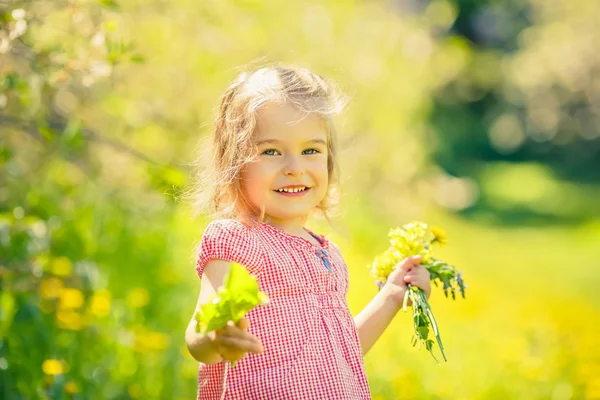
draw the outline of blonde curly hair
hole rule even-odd
[[[282,104],[289,102],[300,111],[317,115],[322,119],[326,126],[328,149],[328,167],[329,185],[326,196],[316,207],[329,220],[330,213],[339,200],[339,184],[338,146],[333,119],[344,107],[345,101],[332,83],[305,68],[278,65],[261,68],[252,72],[243,72],[232,82],[223,95],[216,113],[211,145],[201,149],[210,153],[201,155],[196,163],[197,169],[190,196],[196,213],[207,214],[214,218],[231,218],[249,221],[255,218],[264,219],[264,210],[257,210],[247,199],[242,188],[240,175],[243,167],[254,159],[256,151],[252,138],[257,124],[257,111],[268,102]]]

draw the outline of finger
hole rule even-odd
[[[401,261],[399,268],[405,271],[409,271],[410,270],[421,262],[422,258],[422,256],[418,255],[420,256],[416,256],[408,257]]]
[[[404,275],[404,279],[406,282],[407,278],[409,280],[414,280],[419,277],[419,275],[413,272],[415,271],[412,270],[410,271]]]
[[[247,352],[259,354],[265,352],[260,342],[255,342],[257,341],[230,337],[223,337],[220,341],[219,345],[226,348],[230,350]]]
[[[242,340],[252,344],[258,348],[263,348],[261,341],[255,336],[252,335],[244,331],[243,334],[238,337],[239,340]]]
[[[427,280],[430,278],[429,274],[425,271],[420,271],[415,269],[411,269],[410,271],[406,273],[405,278],[408,277],[413,280],[416,279],[423,280]]]
[[[407,275],[412,275],[424,280],[429,280],[430,278],[430,273],[428,269],[421,267],[416,267]]]
[[[246,353],[245,353],[241,351],[232,350],[228,348],[223,347],[219,347],[217,350],[219,355],[224,359],[233,362],[233,361],[237,361],[244,357]]]
[[[427,281],[419,280],[420,279],[416,279],[412,281],[411,284],[412,285],[426,292],[427,292],[430,290],[430,286]]]
[[[408,257],[408,259],[414,266],[418,266],[421,262],[423,258],[421,255],[416,255],[418,256],[414,256]]]
[[[236,325],[232,326],[228,326],[221,332],[219,336],[235,338],[240,339],[254,341],[259,343],[258,339],[247,331],[241,328]],[[241,324],[247,324],[247,322]]]
[[[213,343],[215,341],[217,336],[218,336],[219,331],[217,330],[213,331],[210,331],[206,334]]]
[[[249,319],[245,318],[243,318],[237,323],[237,327],[243,330],[245,330],[249,327],[250,323]]]
[[[426,285],[429,281],[429,279],[420,275],[413,274],[409,274],[404,277],[404,282],[406,283],[410,283],[414,286]]]
[[[415,270],[419,271],[423,273],[429,273],[429,269],[419,263],[414,266]]]
[[[225,326],[218,330],[218,333],[221,335],[231,336],[232,335],[239,335],[240,332],[243,332],[243,330],[239,328],[235,322],[231,320],[227,322]]]
[[[218,353],[229,358],[239,356],[239,354],[241,354],[245,353],[244,351],[238,348],[237,344],[236,343],[235,345],[233,341],[226,340],[228,341],[221,341],[216,347]]]
[[[228,321],[224,326],[220,328],[215,330],[215,332],[217,336],[220,335],[227,334],[231,332],[231,328],[234,328],[235,326],[236,325],[232,322],[234,321]]]
[[[246,333],[246,334],[243,339],[249,348],[251,348],[253,353],[264,353],[264,347],[261,342],[258,338],[252,335]]]

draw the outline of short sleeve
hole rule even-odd
[[[260,271],[263,259],[261,249],[255,233],[252,232],[250,228],[240,222],[233,220],[215,220],[208,225],[204,233],[198,249],[196,264],[196,272],[201,279],[205,267],[208,262],[212,260],[220,260],[236,262],[245,266],[251,274],[257,275]]]

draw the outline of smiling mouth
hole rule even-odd
[[[310,189],[309,187],[303,186],[298,186],[300,187],[288,188],[283,188],[275,190],[275,192],[284,193],[297,193],[306,191]]]

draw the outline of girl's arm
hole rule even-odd
[[[202,336],[195,331],[196,325],[195,315],[201,305],[207,302],[222,284],[229,269],[230,261],[212,260],[206,264],[202,277],[201,287],[196,309],[186,330],[185,339],[187,347],[191,355],[198,361],[204,364],[215,364],[225,359],[232,361],[241,359],[249,352],[261,354],[264,350],[258,339],[247,332],[249,321],[245,317],[236,324],[230,321],[227,326],[214,332]]]
[[[407,284],[409,283],[424,290],[428,298],[431,291],[429,271],[418,264],[422,261],[420,256],[405,258],[389,276],[384,286],[362,311],[354,318],[357,328],[363,356],[369,351],[383,333],[398,311],[402,306],[404,295],[408,288]]]
[[[399,288],[391,288],[391,285],[385,285],[358,315],[354,319],[357,328],[363,356],[369,351],[383,333],[401,307],[401,303],[397,302],[396,298],[399,297],[403,298],[405,289]],[[396,293],[396,295],[392,295],[392,290],[401,291],[401,293]]]
[[[206,303],[211,296],[216,293],[219,286],[222,285],[226,274],[229,268],[229,262],[218,260],[213,260],[207,263],[202,276],[201,286],[196,308],[189,323],[185,333],[185,339],[187,347],[190,353],[196,360],[205,364],[214,364],[220,362],[222,359],[214,347],[208,335],[201,335],[196,332],[196,325],[195,314],[199,309],[201,304]]]

